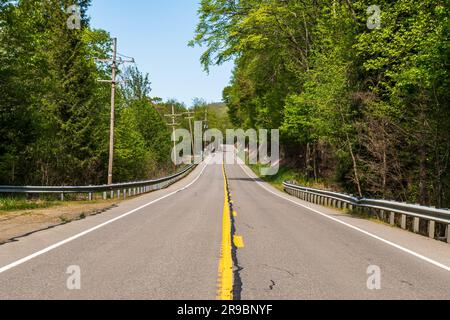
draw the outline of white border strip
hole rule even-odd
[[[204,166],[198,176],[190,183],[184,187],[164,196],[150,202],[115,218],[107,221],[103,223],[71,237],[65,240],[59,242],[35,253],[28,256],[10,264],[0,268],[0,274],[1,274],[7,271],[25,263],[35,258],[51,251],[93,232],[108,225],[113,223],[141,210],[151,205],[176,194],[187,189],[197,182],[202,175],[209,164],[210,158],[208,162]]]
[[[276,196],[283,199],[288,201],[300,207],[302,207],[331,220],[364,234],[370,237],[380,241],[386,244],[420,259],[440,268],[450,272],[450,267],[441,263],[424,256],[411,250],[396,244],[373,234],[350,224],[328,215],[324,213],[290,199],[275,192],[266,187],[264,184],[258,181],[247,172],[246,167],[240,165],[241,169],[245,172],[245,174],[256,182],[260,186],[267,191]]]

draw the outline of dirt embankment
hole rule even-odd
[[[43,209],[20,210],[8,212],[9,211],[0,211],[0,245],[1,245],[32,233],[84,218],[104,212],[116,206],[120,201],[108,200],[110,201],[101,201],[81,203],[79,202],[70,202],[62,203],[52,207]]]

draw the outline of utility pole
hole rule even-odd
[[[173,134],[173,138],[172,138],[174,146],[173,145],[174,159],[175,161],[174,166],[175,170],[176,168],[177,159],[176,144],[176,140],[175,142],[176,134],[176,126],[180,125],[176,123],[176,117],[181,116],[180,114],[176,114],[174,105],[172,103],[172,113],[170,114],[165,115],[165,117],[170,117],[172,121],[172,122],[167,125],[172,127]]]
[[[113,181],[113,170],[114,148],[114,137],[115,115],[115,98],[116,88],[117,80],[116,82],[117,72],[117,68],[119,64],[124,63],[134,63],[134,57],[130,60],[117,59],[117,38],[113,38],[113,52],[112,59],[95,59],[96,61],[101,62],[111,62],[112,75],[111,80],[97,80],[100,82],[111,83],[111,105],[110,128],[109,156],[108,171],[108,185],[112,185]]]
[[[184,113],[185,116],[186,114],[186,119],[188,119],[189,123],[189,127],[190,131],[191,139],[192,155],[194,156],[194,138],[192,124],[192,120],[195,119],[193,111],[189,111]]]
[[[108,176],[108,185],[111,185],[113,182],[113,169],[114,147],[114,137],[115,115],[115,99],[116,85],[117,57],[117,38],[113,38],[113,48],[112,69],[111,92],[111,105],[110,128],[110,140],[109,153]]]

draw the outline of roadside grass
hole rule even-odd
[[[42,209],[51,207],[57,205],[57,201],[43,200],[29,200],[22,198],[7,197],[5,198],[0,198],[0,215],[3,212],[9,212],[23,210]]]
[[[253,171],[259,177],[264,181],[269,183],[278,189],[283,190],[283,182],[290,181],[302,186],[314,188],[324,188],[325,184],[321,181],[311,181],[305,178],[304,174],[297,170],[289,167],[281,167],[276,175],[270,176],[261,176],[260,171],[261,168],[264,168],[264,166],[260,164],[255,165],[248,165]]]
[[[94,204],[99,204],[103,203],[107,204],[111,203],[115,203],[119,200],[115,199],[101,200],[86,201],[88,200],[72,201],[64,201],[44,199],[34,199],[30,200],[22,197],[0,197],[0,216],[22,211],[27,210],[32,210],[47,209],[55,207],[63,207],[80,206]]]
[[[347,210],[340,210],[344,213],[358,219],[369,220],[376,223],[383,224],[387,226],[391,226],[390,225],[388,222],[384,221],[379,217],[377,215],[371,214],[367,212],[363,212],[356,210],[351,210],[345,209]],[[330,208],[335,209],[337,208],[334,208],[330,207]]]

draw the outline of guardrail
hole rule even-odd
[[[434,239],[450,242],[450,210],[440,209],[392,201],[358,198],[352,195],[338,193],[299,186],[285,181],[283,185],[286,192],[305,201],[324,206],[370,214],[388,223],[393,226],[398,226],[405,230],[409,230],[417,233],[422,234]]]
[[[0,194],[59,194],[61,201],[64,201],[66,194],[87,194],[87,198],[90,202],[95,196],[95,194],[102,193],[104,201],[109,198],[113,199],[116,195],[117,198],[133,196],[157,190],[163,189],[185,177],[187,175],[196,167],[196,165],[192,165],[173,175],[159,179],[108,185],[92,186],[50,186],[46,187],[42,186],[0,186]]]

